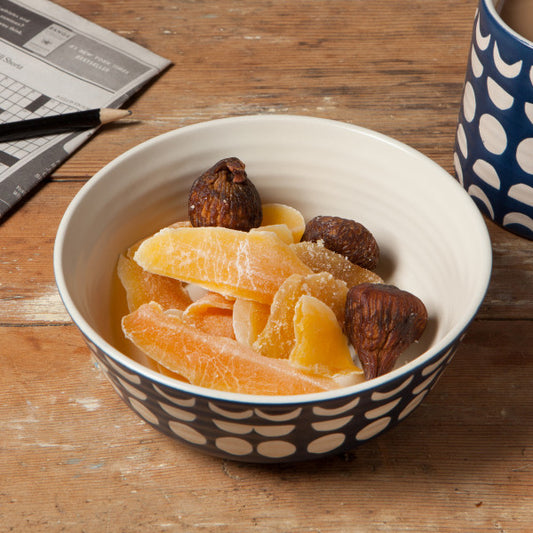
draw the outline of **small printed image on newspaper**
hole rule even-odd
[[[0,0],[0,123],[16,121],[97,108],[118,108],[146,83],[169,65],[169,61],[136,44],[105,29],[47,0]],[[93,129],[87,131],[45,136],[10,142],[0,142],[0,221],[21,199],[58,166],[97,130]]]

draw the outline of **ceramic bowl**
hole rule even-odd
[[[66,210],[57,233],[53,260],[57,285],[66,308],[117,393],[134,412],[159,431],[203,452],[226,458],[251,462],[299,461],[344,452],[389,430],[407,417],[426,397],[449,362],[485,295],[491,271],[491,245],[484,220],[469,195],[448,173],[417,151],[383,135],[345,123],[308,117],[267,115],[223,119],[188,126],[157,137],[135,147],[105,166],[83,187]],[[244,160],[249,177],[255,182],[264,202],[281,202],[298,208],[307,219],[321,213],[359,220],[374,234],[382,250],[378,272],[389,282],[415,294],[426,304],[430,319],[422,339],[404,353],[391,373],[358,385],[327,392],[293,396],[260,396],[221,392],[187,384],[161,374],[125,354],[119,329],[119,308],[114,271],[119,253],[141,238],[174,221],[186,218],[187,195],[192,181],[215,162],[231,155]]]

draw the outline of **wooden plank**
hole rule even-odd
[[[81,186],[104,165],[134,145],[161,133],[203,120],[259,113],[303,114],[341,120],[373,129],[412,145],[453,174],[453,141],[477,0],[411,0],[300,0],[191,2],[123,0],[104,2],[62,0],[58,3],[172,60],[173,65],[128,104],[134,113],[130,122],[105,126],[0,226],[0,406],[0,531],[101,531],[328,532],[528,532],[533,522],[530,493],[533,482],[533,397],[531,390],[533,330],[533,267],[530,241],[515,236],[487,221],[493,245],[494,267],[488,294],[451,365],[415,412],[394,429],[346,454],[308,463],[264,466],[243,464],[204,456],[153,430],[122,402],[90,357],[90,353],[60,302],[53,275],[52,254],[56,230],[65,209]]]
[[[57,228],[66,208],[76,193],[83,186],[83,181],[61,183],[47,182],[6,220],[0,227],[0,304],[0,324],[58,323],[69,323],[70,319],[67,314],[57,292],[53,270],[53,249]]]
[[[408,3],[388,0],[318,2],[310,0],[292,2],[290,9],[284,1],[239,3],[223,0],[215,3],[196,2],[135,5],[132,16],[132,2],[96,4],[63,1],[63,5],[172,60],[173,66],[129,104],[134,113],[131,125],[109,125],[57,171],[57,176],[90,176],[117,154],[152,136],[192,123],[229,116],[263,113],[295,113],[343,120],[376,130],[413,145],[451,171],[453,141],[476,1],[460,2],[449,0],[437,3],[420,0]]]
[[[529,382],[533,363],[526,350],[533,343],[533,333],[526,322],[476,321],[451,365],[420,407],[397,428],[345,455],[294,465],[247,465],[204,456],[156,432],[128,409],[92,362],[87,349],[73,326],[8,328],[0,384],[0,402],[13,415],[0,421],[3,442],[0,457],[3,472],[9,472],[8,484],[3,476],[0,504],[5,529],[30,531],[71,529],[125,531],[153,530],[262,531],[457,531],[457,523],[469,531],[489,531],[497,526],[504,531],[524,531],[533,518],[530,497],[533,451],[533,398]],[[508,352],[509,340],[521,336],[524,349]]]

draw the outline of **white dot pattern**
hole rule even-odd
[[[270,462],[297,461],[330,454],[344,452],[385,432],[410,414],[424,399],[453,357],[457,343],[430,358],[425,365],[409,375],[404,375],[385,383],[377,390],[369,390],[322,402],[318,405],[314,402],[288,406],[274,404],[259,406],[195,396],[151,380],[113,361],[95,346],[91,345],[101,368],[119,395],[133,411],[159,431],[210,454],[250,462]]]
[[[530,198],[533,185],[533,47],[525,41],[510,40],[507,32],[493,23],[492,17],[487,14],[485,6],[481,2],[474,24],[469,64],[465,81],[455,142],[454,167],[458,181],[462,184],[483,212],[497,223],[520,235],[533,239],[533,206]]]

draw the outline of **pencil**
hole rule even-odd
[[[68,113],[60,115],[49,116],[13,122],[0,123],[0,142],[4,142],[68,132],[78,130],[93,128],[125,117],[131,115],[131,111],[122,109],[102,108]]]

